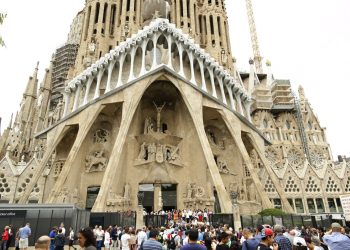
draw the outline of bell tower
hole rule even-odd
[[[197,2],[196,11],[194,16],[196,17],[195,24],[195,28],[196,40],[200,45],[203,48],[212,56],[223,66],[229,69],[231,69],[233,65],[231,47],[230,45],[228,21],[224,0],[198,0]],[[184,1],[190,1],[188,0],[181,0]]]
[[[80,45],[75,65],[74,75],[78,74],[108,52],[113,48],[149,23],[153,19],[158,17],[167,18],[185,33],[189,34],[194,40],[223,66],[230,70],[233,64],[229,38],[227,17],[224,0],[87,0],[83,12],[84,18]]]
[[[125,40],[140,29],[143,22],[141,15],[141,9],[143,0],[87,0],[83,11],[84,17],[82,33],[78,54],[75,65],[75,76],[83,70],[104,55],[121,42]]]

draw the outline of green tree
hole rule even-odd
[[[280,209],[272,208],[273,209],[268,209],[262,210],[260,213],[259,211],[259,215],[264,216],[279,216],[288,215],[285,212]]]
[[[2,13],[0,13],[0,25],[3,24],[4,20],[5,19],[7,15]],[[3,46],[1,47],[5,46],[4,40],[3,39],[1,35],[0,36],[0,46]]]

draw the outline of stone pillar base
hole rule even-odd
[[[142,228],[144,225],[143,208],[143,206],[139,205],[136,212],[136,229],[142,229]]]

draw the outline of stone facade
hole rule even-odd
[[[289,80],[274,79],[271,72],[258,74],[251,60],[249,73],[238,72],[231,54],[224,1],[188,0],[165,1],[137,0],[131,1],[109,0],[88,0],[72,26],[71,39],[81,37],[75,64],[69,70],[61,92],[63,98],[50,105],[52,94],[52,66],[48,69],[37,94],[37,68],[29,81],[18,113],[0,138],[0,201],[14,203],[70,203],[97,211],[135,210],[142,201],[140,189],[147,186],[152,188],[152,209],[169,208],[208,208],[232,213],[231,197],[236,200],[241,214],[257,213],[263,208],[280,207],[289,212],[304,213],[341,212],[339,195],[350,191],[349,163],[345,158],[339,163],[333,162],[325,132],[307,100],[303,89],[299,87],[299,98],[293,95]]]

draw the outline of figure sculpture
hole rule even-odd
[[[108,159],[102,155],[104,155],[104,152],[102,151],[98,151],[96,152],[95,152],[86,157],[86,172],[90,172],[103,171],[107,165],[108,161]]]
[[[170,0],[144,0],[143,7],[144,5],[143,13],[143,17],[145,21],[145,24],[149,23],[150,21],[151,20],[157,17],[162,18],[169,18],[170,12]]]

